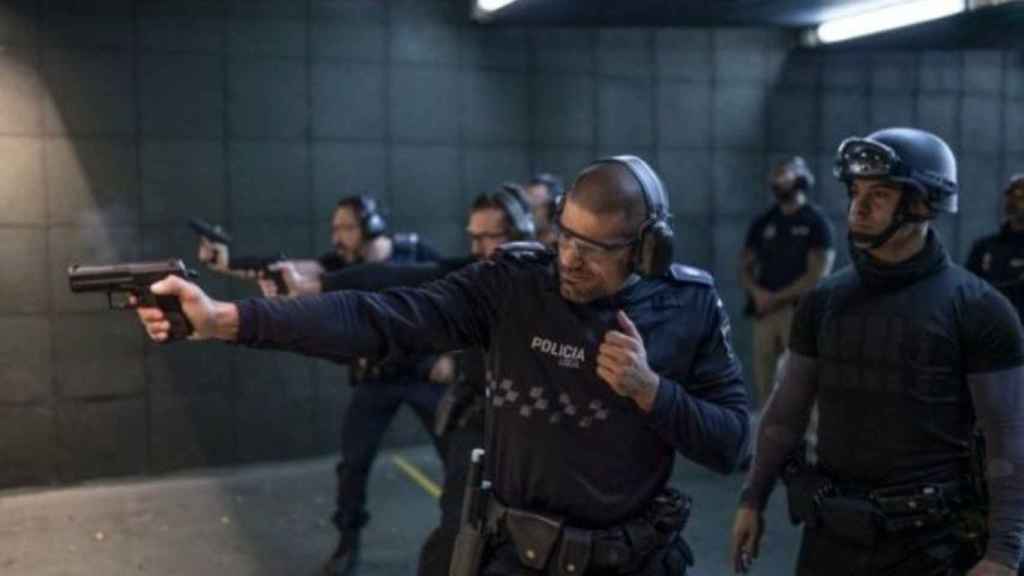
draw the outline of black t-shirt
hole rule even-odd
[[[440,254],[429,244],[425,242],[415,233],[397,233],[392,236],[392,253],[386,262],[394,264],[421,263],[427,263],[438,262],[441,258]],[[350,266],[362,263],[347,263],[335,250],[322,254],[317,260],[327,273],[336,272]]]
[[[1024,232],[1015,232],[1005,226],[999,233],[978,240],[973,245],[966,265],[967,269],[987,281],[1001,291],[1012,303],[1020,316],[1024,311]]]
[[[564,516],[570,524],[584,527],[610,525],[634,515],[663,488],[671,473],[675,451],[718,471],[732,471],[750,439],[747,399],[740,368],[728,342],[729,322],[708,274],[676,266],[667,278],[641,280],[612,297],[585,305],[568,302],[560,296],[552,254],[540,256],[503,256],[496,261],[470,265],[420,288],[397,288],[375,293],[341,291],[310,298],[241,301],[239,342],[248,346],[281,348],[341,360],[355,356],[401,357],[410,354],[482,347],[489,351],[491,439],[488,443],[488,474],[497,495],[506,505]],[[616,314],[621,308],[632,319],[645,343],[648,362],[661,379],[652,413],[643,413],[633,401],[618,395],[596,374],[597,351],[607,330],[617,326]]]
[[[329,273],[338,271],[346,267],[347,263],[334,250],[323,254],[317,260],[325,272]]]
[[[808,202],[803,205],[793,214],[785,215],[777,204],[754,221],[746,234],[745,247],[753,252],[756,261],[755,279],[759,285],[769,290],[779,290],[791,284],[807,272],[807,254],[813,250],[827,250],[833,248],[833,236],[832,227],[819,208]]]
[[[353,378],[358,382],[369,380],[399,380],[411,377],[421,380],[427,379],[431,368],[436,360],[437,356],[428,354],[395,361],[371,363],[362,358],[353,364]],[[387,261],[375,264],[382,266],[425,266],[437,263],[440,257],[438,252],[414,233],[392,235],[392,254]],[[321,277],[324,291],[336,290],[341,288],[333,285],[332,280],[336,278],[342,278],[346,271],[356,271],[361,268],[374,265],[348,263],[334,251],[329,251],[317,258],[325,273]],[[374,286],[363,289],[378,289]]]
[[[842,481],[874,486],[959,479],[967,468],[974,417],[973,404],[966,380],[970,375],[1002,371],[1024,365],[1024,352],[1020,324],[1006,298],[975,276],[950,262],[943,251],[944,263],[908,285],[882,291],[868,287],[854,268],[848,267],[827,278],[799,304],[794,317],[789,345],[794,353],[817,360],[819,424],[818,433],[819,462]]]

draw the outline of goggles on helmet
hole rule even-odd
[[[918,170],[904,163],[893,149],[883,143],[865,138],[848,138],[840,144],[835,160],[834,175],[840,180],[848,183],[856,178],[884,178],[915,186],[918,190],[927,195],[929,187],[950,194],[955,193],[955,184],[931,172]]]

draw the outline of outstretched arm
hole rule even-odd
[[[506,263],[487,263],[468,267],[444,279],[419,288],[404,288],[375,293],[348,291],[289,299],[253,299],[232,303],[212,300],[195,285],[178,278],[168,278],[151,286],[156,294],[175,295],[181,300],[183,310],[196,328],[194,339],[212,338],[236,342],[250,347],[279,349],[346,362],[354,357],[399,358],[418,353],[438,352],[475,346],[486,346],[502,295],[507,292],[507,279],[513,265]],[[164,341],[168,337],[169,325],[159,308],[139,308],[139,315],[153,340]]]

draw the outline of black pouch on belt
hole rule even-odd
[[[509,537],[516,549],[520,561],[523,565],[535,570],[543,570],[547,564],[549,558],[559,540],[562,530],[563,520],[515,509],[509,509],[504,518],[505,527]]]
[[[835,497],[827,497],[820,500],[819,509],[821,524],[829,531],[843,539],[867,547],[874,546],[878,540],[882,522],[884,518],[877,508],[871,501],[861,498]]]
[[[575,576],[581,574],[585,574],[590,564],[593,545],[593,531],[566,527],[562,531],[562,541],[558,551],[556,573],[560,576]]]

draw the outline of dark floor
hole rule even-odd
[[[333,459],[316,460],[154,480],[111,482],[67,489],[0,492],[0,574],[6,576],[233,575],[312,575],[334,544],[333,528],[327,520],[333,501]],[[371,482],[371,509],[374,516],[364,536],[365,576],[413,575],[418,546],[437,518],[436,500],[394,460],[402,457],[430,478],[439,479],[440,467],[429,447],[386,453],[378,460]],[[726,561],[727,538],[741,477],[724,478],[682,462],[675,473],[678,483],[695,496],[695,511],[686,535],[699,560],[693,574],[719,575],[730,574]],[[754,574],[769,575],[791,574],[798,536],[781,513],[782,498],[776,497],[771,507],[765,549]]]

